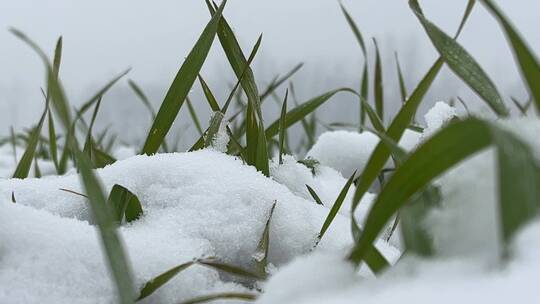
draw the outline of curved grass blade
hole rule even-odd
[[[248,301],[255,301],[258,297],[254,294],[244,293],[230,292],[228,293],[219,293],[208,295],[198,297],[188,300],[179,303],[182,304],[194,304],[203,303],[216,300],[230,299],[234,299]]]
[[[342,88],[333,90],[313,98],[307,101],[296,107],[290,111],[288,111],[285,117],[285,126],[288,128],[294,124],[301,120],[314,111],[320,106],[329,100],[334,95],[339,92],[354,92],[353,90],[346,88]],[[270,138],[278,134],[279,131],[280,119],[278,119],[271,124],[265,131],[267,138]]]
[[[107,257],[107,262],[117,288],[120,303],[124,304],[133,303],[134,294],[133,282],[129,265],[125,256],[122,244],[116,230],[112,218],[112,214],[108,209],[101,185],[91,168],[91,163],[78,147],[76,140],[77,139],[73,137],[68,143],[75,155],[79,164],[80,176],[82,183],[89,198],[90,204]],[[21,32],[12,30],[17,36],[35,50],[43,61],[46,68],[47,74],[48,91],[51,97],[52,103],[65,128],[69,130],[72,124],[68,103],[59,80],[53,72],[53,69],[47,57],[39,47],[25,35]]]
[[[150,101],[144,92],[133,80],[129,79],[128,84],[144,105],[148,110],[151,115],[152,119],[155,120],[156,114],[156,113]]]
[[[464,159],[492,144],[496,147],[499,172],[499,207],[502,226],[502,231],[505,253],[507,253],[508,244],[516,231],[530,219],[536,215],[540,209],[540,190],[537,186],[540,182],[540,169],[530,148],[510,133],[486,122],[473,118],[455,122],[435,135],[420,147],[398,168],[376,200],[366,220],[364,232],[348,258],[355,263],[360,263],[364,258],[370,246],[392,215],[400,208],[416,193],[424,188],[435,178]]]
[[[504,30],[507,38],[512,47],[516,59],[520,67],[521,73],[527,84],[531,95],[536,102],[536,106],[537,110],[540,110],[540,65],[537,57],[518,32],[493,1],[489,0],[480,0],[484,5],[493,15],[498,21]]]
[[[164,141],[166,135],[171,127],[193,84],[206,58],[217,31],[222,12],[227,1],[224,0],[203,31],[195,45],[186,58],[169,89],[152,125],[150,129],[143,148],[141,152],[148,155],[156,153]]]
[[[314,200],[318,205],[324,205],[322,201],[313,188],[306,184],[307,189],[310,194]]]
[[[356,174],[356,170],[351,176],[342,189],[339,194],[330,210],[328,215],[324,222],[318,235],[318,241],[320,241],[331,224],[335,218],[344,201],[349,189],[353,182]]]
[[[146,283],[145,284],[140,291],[137,301],[145,298],[149,296],[162,286],[165,284],[179,273],[184,270],[196,263],[196,261],[194,260],[174,267],[163,273],[155,277]]]
[[[467,85],[481,97],[496,114],[504,117],[509,115],[508,110],[503,101],[495,85],[488,76],[468,52],[462,46],[432,23],[422,14],[417,0],[409,0],[409,5],[423,26],[428,36],[439,53],[444,60],[457,76],[459,76]]]
[[[265,277],[255,273],[253,273],[240,267],[215,261],[210,259],[202,259],[197,261],[197,265],[198,264],[212,268],[217,270],[226,272],[226,273],[247,278],[257,280],[261,280],[265,279]]]
[[[402,71],[399,60],[398,54],[399,53],[395,52],[395,56],[396,66],[398,78],[400,93],[402,100],[403,103],[405,103],[407,99],[407,92],[403,76]]]
[[[142,207],[140,202],[136,195],[121,185],[115,184],[112,188],[108,198],[108,203],[114,210],[117,223],[120,225],[125,217],[127,223],[134,221],[141,217],[143,213]]]
[[[41,132],[44,121],[48,111],[48,104],[46,107],[37,125],[31,132],[29,136],[26,149],[17,166],[13,174],[12,178],[18,178],[22,179],[27,178],[30,171],[31,165],[35,155]]]
[[[267,273],[266,269],[268,264],[267,260],[270,241],[270,222],[277,202],[274,202],[271,208],[261,237],[255,252],[252,256],[255,262],[259,275],[265,278],[267,277]]]

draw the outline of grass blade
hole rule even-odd
[[[248,301],[255,301],[257,297],[255,294],[244,293],[230,292],[228,293],[219,293],[208,295],[198,297],[188,300],[179,303],[182,304],[194,304],[203,303],[216,300],[229,299],[234,299]]]
[[[379,49],[378,44],[375,38],[373,40],[375,46],[376,54],[375,70],[374,77],[374,86],[375,108],[377,113],[381,120],[384,121],[384,92],[383,85],[382,66]]]
[[[148,110],[151,115],[152,119],[155,120],[156,114],[156,113],[150,101],[144,92],[133,80],[129,79],[128,84],[130,87],[141,101]]]
[[[261,103],[270,95],[275,92],[275,90],[291,77],[298,71],[303,67],[303,63],[300,63],[295,66],[287,73],[282,77],[278,78],[274,81],[272,81],[268,88],[264,90],[262,94],[260,96]]]
[[[252,256],[257,266],[258,272],[261,276],[266,277],[267,275],[267,271],[266,269],[268,264],[267,260],[270,240],[270,222],[277,202],[274,202],[271,208],[261,237],[255,252]]]
[[[342,189],[339,194],[330,210],[328,215],[324,222],[318,235],[318,240],[320,241],[331,224],[339,211],[344,201],[349,189],[353,182],[356,174],[356,170],[351,176]]]
[[[527,84],[531,95],[536,102],[536,107],[540,112],[540,65],[538,59],[531,49],[511,23],[508,20],[494,2],[490,0],[480,0],[485,6],[495,17],[503,28],[507,38],[512,47],[516,59],[519,64],[521,73]]]
[[[260,275],[256,274],[241,268],[240,267],[227,264],[208,259],[197,260],[198,264],[212,268],[217,270],[226,272],[226,273],[247,278],[252,279],[261,280],[265,278]]]
[[[203,132],[198,118],[195,110],[193,106],[189,97],[186,97],[186,101],[190,115],[192,119],[199,134],[199,135],[203,136]]]
[[[398,168],[376,200],[366,220],[364,232],[348,258],[355,263],[361,262],[370,246],[389,219],[400,208],[416,193],[425,187],[435,178],[459,162],[490,145],[494,145],[497,151],[499,172],[499,184],[500,190],[499,203],[505,254],[511,238],[518,229],[539,212],[540,208],[540,190],[537,186],[540,182],[540,168],[536,165],[534,156],[530,149],[513,135],[492,124],[473,118],[455,122],[435,135],[420,147]]]
[[[208,102],[210,107],[214,112],[219,111],[220,111],[220,108],[218,103],[214,95],[207,84],[204,80],[200,74],[199,73],[198,78],[200,83],[203,90],[203,92]]]
[[[207,56],[217,31],[222,12],[227,1],[224,0],[217,11],[206,26],[195,45],[186,58],[169,89],[152,125],[150,129],[143,148],[142,153],[149,155],[157,152],[159,148],[163,143],[166,135],[171,127],[199,72]]]
[[[143,213],[142,207],[140,202],[136,195],[121,185],[115,184],[111,190],[108,199],[108,204],[114,209],[117,223],[120,225],[125,217],[127,223],[134,221],[141,217]]]
[[[139,296],[137,300],[143,299],[149,296],[162,286],[165,284],[182,271],[188,268],[196,263],[196,261],[191,261],[186,263],[178,265],[159,275],[155,277],[146,283],[145,284],[140,291]]]
[[[339,92],[355,92],[350,89],[346,88],[341,88],[339,89],[333,90],[313,98],[307,101],[296,107],[290,111],[288,111],[285,117],[285,126],[288,128],[304,118],[326,102],[334,95]],[[266,137],[270,138],[278,134],[279,131],[280,119],[278,119],[271,124],[266,130]]]
[[[37,147],[43,124],[48,111],[48,105],[47,105],[37,125],[31,132],[29,136],[26,149],[17,166],[13,174],[12,178],[18,178],[23,179],[27,177],[29,173],[34,156],[36,152]]]
[[[402,71],[399,60],[398,54],[396,51],[395,56],[396,66],[399,84],[400,94],[401,94],[402,102],[405,103],[407,99],[407,92],[403,76]]]
[[[317,204],[322,205],[324,205],[322,201],[315,191],[315,190],[310,187],[310,186],[306,184],[307,189],[310,194]]]
[[[409,4],[424,28],[428,36],[439,53],[444,60],[453,71],[459,77],[474,91],[483,99],[494,112],[500,116],[508,116],[509,113],[497,89],[494,84],[488,76],[468,52],[452,38],[447,35],[425,17],[421,11],[417,0],[409,0]]]
[[[286,133],[285,118],[287,111],[287,106],[288,90],[286,90],[286,91],[281,111],[279,127],[279,165],[283,164],[284,145]]]

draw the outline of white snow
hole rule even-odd
[[[287,187],[265,177],[254,169],[231,157],[211,150],[203,150],[198,152],[132,157],[97,171],[108,192],[115,183],[125,186],[140,198],[145,212],[143,218],[119,229],[128,250],[138,286],[154,276],[182,262],[206,255],[219,257],[222,261],[247,268],[252,266],[250,262],[265,224],[272,202],[277,201],[270,229],[271,239],[269,262],[279,267],[297,256],[311,252],[317,234],[330,209],[290,193]],[[92,224],[87,202],[83,197],[58,190],[64,188],[83,193],[77,175],[20,180],[12,179],[0,180],[0,258],[2,270],[0,274],[0,302],[12,302],[17,298],[23,303],[39,299],[44,303],[91,303],[97,301],[107,303],[113,301],[114,291],[107,276],[95,229]],[[193,296],[212,292],[242,290],[241,286],[223,282],[215,271],[196,267],[175,278],[149,299],[149,303],[174,303]],[[335,252],[346,252],[352,243],[348,217],[338,216],[316,250]],[[381,248],[394,260],[398,251],[382,244]],[[17,204],[10,203],[12,190],[16,194]]]
[[[362,172],[371,154],[379,142],[379,138],[374,134],[370,132],[364,132],[360,133],[349,131],[339,130],[337,131],[331,131],[321,134],[316,143],[307,154],[306,157],[310,157],[320,162],[320,164],[330,167],[340,172],[343,176],[347,178],[351,176],[356,169],[357,175]],[[410,151],[418,144],[421,134],[417,132],[407,129],[398,144],[403,148]]]
[[[352,245],[350,226],[350,206],[355,187],[349,190],[340,212],[319,245],[314,249],[316,237],[329,211],[346,181],[355,169],[362,169],[379,140],[374,134],[336,131],[322,134],[308,155],[321,162],[312,169],[298,162],[294,156],[286,155],[281,166],[275,158],[270,164],[270,179],[240,160],[219,152],[219,143],[208,149],[193,152],[128,157],[135,152],[129,146],[115,150],[114,155],[122,160],[96,171],[108,193],[114,184],[120,184],[135,193],[143,204],[144,214],[142,218],[119,229],[139,289],[149,279],[181,263],[204,256],[214,256],[225,262],[252,270],[254,254],[272,205],[277,202],[270,226],[269,270],[272,275],[268,281],[257,286],[263,290],[257,303],[360,303],[373,304],[396,303],[438,304],[473,303],[537,303],[538,296],[535,288],[540,277],[540,220],[533,221],[515,237],[511,259],[504,265],[498,264],[499,250],[497,203],[496,163],[492,149],[482,151],[450,170],[436,181],[442,195],[441,208],[432,211],[423,223],[433,236],[437,258],[427,259],[406,256],[396,265],[375,279],[365,267],[356,270],[344,260]],[[45,176],[39,179],[9,179],[16,164],[11,149],[4,145],[0,151],[0,303],[115,303],[115,290],[106,266],[99,239],[85,198],[59,189],[83,192],[76,172],[63,176]],[[196,296],[219,292],[257,292],[211,269],[195,266],[179,274],[142,303],[176,303]],[[407,131],[399,143],[410,151],[456,116],[455,110],[444,103],[438,103],[426,115],[427,128],[423,134]],[[540,161],[540,123],[534,119],[526,118],[496,122],[529,144]],[[376,246],[394,264],[403,250],[397,233],[389,243],[379,240]],[[359,223],[363,222],[377,194],[367,192],[354,215]],[[316,191],[325,205],[317,205],[306,189],[306,183]],[[11,203],[12,192],[17,202]],[[219,142],[227,144],[224,136]]]
[[[440,101],[435,103],[435,104],[424,116],[427,126],[424,130],[423,135],[424,139],[429,137],[446,124],[451,121],[452,118],[458,117],[456,109],[444,102]]]

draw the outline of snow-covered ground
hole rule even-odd
[[[321,242],[315,247],[317,235],[337,195],[352,172],[363,167],[378,140],[370,136],[336,131],[324,134],[308,154],[321,161],[313,171],[301,164],[292,156],[286,156],[283,164],[271,163],[271,177],[267,178],[240,160],[211,149],[193,152],[129,157],[134,152],[127,147],[116,151],[119,158],[127,158],[97,171],[107,191],[115,184],[120,184],[136,194],[143,205],[144,217],[121,227],[120,233],[128,253],[136,283],[140,287],[151,278],[177,265],[196,258],[212,256],[224,262],[250,269],[253,265],[253,256],[273,203],[277,204],[270,225],[269,261],[272,277],[260,285],[259,303],[509,303],[536,303],[538,297],[535,288],[540,275],[540,222],[534,222],[520,232],[514,242],[512,258],[504,265],[497,264],[498,238],[495,168],[491,150],[484,151],[464,162],[437,180],[443,194],[442,209],[432,212],[424,223],[434,238],[437,257],[429,260],[406,256],[394,267],[376,279],[365,267],[356,272],[344,259],[353,244],[350,229],[350,204],[352,188],[344,205]],[[115,289],[107,270],[99,239],[85,198],[59,189],[83,192],[77,173],[20,180],[7,178],[14,169],[14,156],[7,147],[0,152],[3,179],[0,177],[0,303],[112,303],[115,299]],[[195,266],[181,273],[142,303],[175,303],[196,296],[219,292],[254,292],[230,277],[201,266]],[[439,102],[426,116],[428,124],[425,134],[409,134],[400,144],[410,151],[422,140],[455,116],[455,110]],[[524,118],[499,123],[526,141],[540,156],[540,122]],[[380,239],[376,245],[391,262],[396,262],[402,253],[398,232],[389,242]],[[366,193],[354,217],[361,224],[376,193]],[[306,190],[306,183],[318,193],[324,205],[317,205]]]

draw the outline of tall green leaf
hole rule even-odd
[[[32,162],[34,158],[39,140],[43,124],[48,111],[48,105],[47,105],[36,127],[32,129],[28,140],[26,149],[17,166],[13,174],[12,178],[18,178],[23,179],[28,177]]]
[[[508,252],[508,246],[514,233],[540,211],[540,169],[530,148],[515,136],[493,124],[473,118],[455,122],[432,137],[420,147],[399,167],[378,196],[366,220],[365,229],[349,257],[355,263],[359,263],[363,260],[371,245],[390,218],[400,208],[416,193],[422,190],[434,179],[461,161],[490,145],[494,145],[497,151],[499,179],[499,215],[501,219],[502,236],[504,243],[504,253]]]
[[[381,120],[384,121],[384,91],[383,87],[382,64],[378,44],[375,38],[373,38],[374,43],[376,52],[375,72],[374,75],[374,86],[375,108],[377,113]]]
[[[474,59],[462,46],[432,23],[425,17],[421,11],[417,0],[409,0],[410,6],[423,26],[428,36],[443,59],[454,72],[458,76],[490,106],[495,113],[501,116],[508,116],[509,112],[505,105],[503,100],[494,84],[488,76]]]
[[[169,89],[164,99],[146,139],[142,152],[148,155],[156,153],[164,141],[166,135],[171,127],[193,84],[206,58],[218,29],[218,24],[221,18],[222,12],[227,1],[224,0],[203,31],[195,45],[186,58]]]
[[[492,0],[480,0],[485,6],[495,17],[503,28],[507,38],[512,47],[516,59],[518,63],[522,74],[528,86],[530,92],[533,98],[536,102],[536,107],[540,112],[540,64],[538,59],[529,46],[510,22],[504,15],[502,12]]]

